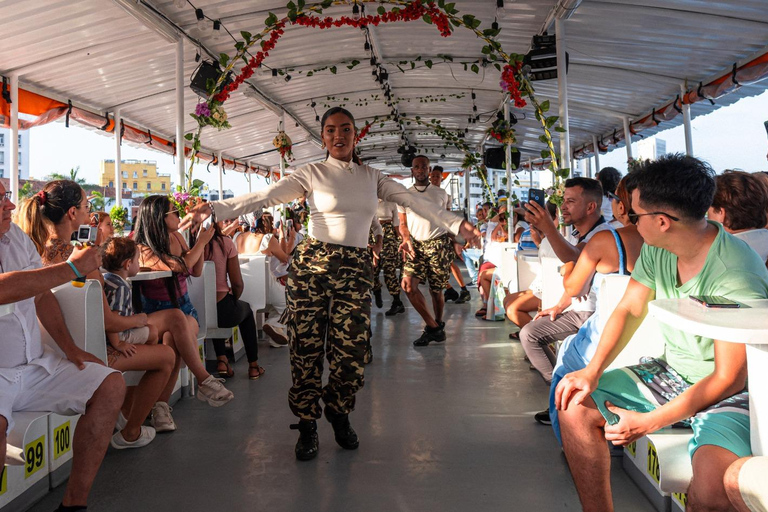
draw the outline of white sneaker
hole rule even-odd
[[[126,441],[121,431],[119,431],[113,435],[110,443],[112,447],[116,449],[139,448],[147,445],[156,437],[156,432],[154,428],[147,426],[141,426],[140,436],[134,441]]]
[[[263,328],[264,333],[268,335],[268,341],[270,346],[276,348],[280,348],[288,346],[288,340],[281,332],[268,324],[264,324],[262,330]]]
[[[122,411],[120,411],[116,422],[115,429],[117,432],[122,431],[125,427],[127,423],[127,418],[123,415]]]
[[[199,400],[207,402],[210,405],[214,407],[219,407],[229,402],[234,396],[232,392],[223,386],[224,379],[214,378],[212,375],[199,384],[197,396]]]
[[[152,409],[150,422],[151,424],[157,432],[166,432],[175,431],[177,427],[171,415],[172,408],[166,402],[156,402]]]

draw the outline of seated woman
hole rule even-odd
[[[205,248],[204,255],[205,261],[214,261],[216,276],[216,289],[218,325],[225,328],[238,326],[243,342],[249,364],[248,376],[252,380],[258,379],[265,371],[258,363],[258,335],[254,315],[250,305],[246,302],[238,300],[244,289],[244,285],[240,268],[238,254],[232,239],[222,233],[222,224],[225,228],[233,224],[228,222],[221,222],[213,225],[214,232],[213,236]],[[217,371],[220,377],[230,378],[234,376],[234,372],[229,363],[224,339],[212,339],[218,362]]]
[[[503,243],[507,241],[507,230],[508,214],[505,206],[500,207],[500,213],[492,218],[488,225],[489,232],[486,239],[486,245],[484,253],[486,258],[496,248],[495,244]],[[477,280],[483,302],[487,302],[496,265],[487,259],[480,267]],[[486,315],[486,307],[481,307],[474,315],[480,319]]]
[[[615,194],[609,192],[614,218],[622,223],[623,227],[617,230],[606,230],[595,234],[584,247],[576,263],[569,262],[562,267],[561,272],[564,276],[564,298],[579,297],[589,294],[591,289],[596,295],[604,276],[611,274],[629,275],[633,269],[643,244],[643,239],[630,219],[628,214],[631,210],[631,194],[626,189],[626,177],[620,181]],[[550,392],[549,418],[559,442],[560,433],[554,397],[558,383],[568,373],[584,368],[593,357],[601,336],[599,306],[576,334],[566,338],[559,350],[552,372]],[[546,351],[544,346],[532,349]],[[523,346],[527,353],[532,347]],[[535,357],[528,356],[533,361]]]
[[[708,219],[721,223],[726,231],[747,243],[760,257],[764,261],[768,260],[768,229],[764,229],[768,222],[768,186],[757,175],[740,171],[728,170],[715,178],[716,186],[715,196],[707,215]]]
[[[169,330],[168,325],[173,325],[173,337],[169,339],[163,338],[164,342],[168,341],[177,355],[172,377],[175,382],[183,360],[198,381],[198,398],[215,407],[223,406],[233,398],[233,393],[225,388],[222,383],[223,379],[216,379],[207,372],[199,356],[197,340],[198,331],[197,314],[189,298],[187,287],[187,276],[201,276],[203,261],[203,250],[213,235],[213,228],[201,228],[195,246],[190,250],[178,230],[179,213],[172,205],[167,196],[154,195],[146,197],[140,205],[134,228],[134,239],[139,246],[141,267],[159,271],[172,271],[172,277],[141,282],[141,301],[144,312],[148,314],[150,323],[156,325],[159,331]],[[162,412],[169,425],[175,426],[168,410]],[[165,389],[162,397],[165,403],[173,390]]]
[[[94,212],[90,214],[90,220],[89,225],[98,229],[95,245],[100,246],[108,239],[114,235],[114,227],[112,223],[111,218],[106,212]]]
[[[67,180],[57,180],[47,184],[44,189],[23,204],[16,221],[33,241],[45,265],[66,262],[75,247],[70,242],[72,235],[80,225],[88,224],[90,206],[85,192],[77,183]],[[154,439],[156,430],[151,427],[142,427],[142,424],[166,385],[172,368],[166,347],[146,345],[133,347],[130,354],[112,351],[108,360],[109,366],[121,371],[134,370],[146,371],[135,391],[131,395],[134,399],[124,404],[118,424],[118,433],[113,437],[112,444],[117,449],[143,447]],[[146,326],[148,321],[146,314],[123,316],[111,310],[104,296],[104,312],[105,326],[109,339],[117,342],[118,332]],[[102,275],[97,271],[85,277],[96,279],[103,283]]]

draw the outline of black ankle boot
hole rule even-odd
[[[300,435],[295,447],[295,453],[297,460],[306,461],[313,459],[317,456],[319,448],[319,444],[317,432],[317,424],[315,420],[307,420],[301,419],[298,424],[293,424],[289,427],[294,430],[299,430]]]
[[[332,425],[334,431],[335,439],[338,445],[347,450],[354,450],[358,448],[359,444],[358,436],[352,427],[349,421],[348,414],[339,414],[331,411],[327,407],[325,410],[325,416]]]
[[[403,304],[398,295],[393,300],[391,307],[385,314],[385,316],[393,316],[400,313],[404,313],[405,309]]]
[[[377,308],[382,308],[383,306],[382,294],[381,289],[377,289],[373,291],[375,304]]]

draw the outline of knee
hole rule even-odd
[[[149,332],[147,340],[147,344],[154,344],[158,342],[159,334],[159,332],[156,326],[149,324],[148,323]]]
[[[522,345],[523,345],[525,351],[527,352],[532,345],[532,338],[531,334],[533,322],[529,323],[522,327],[519,333],[519,337]],[[514,307],[511,307],[510,310],[514,311]]]
[[[187,324],[192,334],[196,336],[198,334],[199,330],[199,326],[196,319],[193,317],[185,315],[185,321]]]
[[[743,500],[739,486],[739,475],[742,467],[749,457],[739,459],[728,467],[724,476],[723,481],[726,493],[731,503],[738,508],[743,505]]]
[[[160,345],[161,350],[159,351],[158,358],[161,364],[161,370],[170,373],[172,370],[176,362],[176,353],[170,346],[164,345]]]
[[[0,445],[5,444],[6,440],[6,433],[8,426],[8,422],[6,418],[4,416],[0,415]],[[0,461],[1,464],[4,461]]]
[[[115,372],[106,377],[98,389],[99,394],[103,400],[118,407],[122,404],[126,390],[126,386],[122,374]]]
[[[711,481],[694,476],[688,490],[688,500],[686,510],[690,512],[715,512],[725,510],[731,510],[731,503],[721,481]],[[736,491],[738,494],[738,473],[736,476]]]
[[[404,292],[409,295],[412,293],[412,284],[410,279],[404,278],[401,282],[401,286]]]

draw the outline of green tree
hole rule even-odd
[[[76,168],[71,168],[68,175],[63,174],[59,173],[50,173],[49,177],[51,181],[56,180],[69,180],[73,181],[82,186],[86,184],[86,179],[78,177],[80,166],[74,167]]]
[[[20,189],[19,193],[19,197],[22,199],[26,199],[26,198],[30,197],[36,193],[32,188],[32,183],[28,181],[24,183],[24,184]]]
[[[90,197],[90,201],[94,211],[104,211],[109,200],[99,191],[93,191]]]

